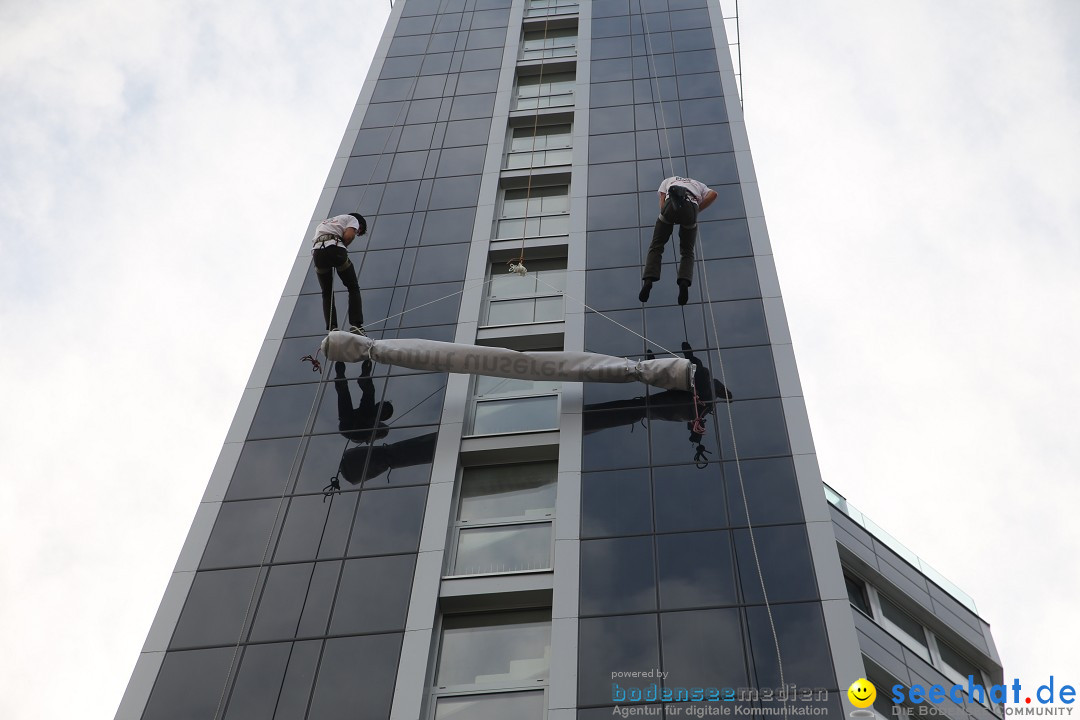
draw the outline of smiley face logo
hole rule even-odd
[[[876,689],[874,685],[864,678],[860,678],[851,685],[848,690],[848,697],[853,706],[860,708],[866,708],[873,704],[876,697]]]

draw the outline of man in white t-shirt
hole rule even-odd
[[[312,255],[322,295],[325,326],[329,331],[338,329],[337,307],[332,303],[333,283],[332,271],[336,270],[343,284],[348,291],[348,316],[351,332],[364,334],[362,304],[355,267],[349,259],[347,247],[356,237],[366,234],[367,222],[358,212],[331,217],[319,223],[314,233]]]
[[[679,287],[678,303],[683,306],[688,300],[688,292],[693,277],[695,244],[697,235],[697,213],[706,208],[716,199],[717,193],[699,181],[675,175],[664,180],[658,189],[660,213],[655,225],[643,273],[643,285],[638,298],[643,303],[648,301],[653,283],[660,278],[663,251],[673,232],[674,224],[679,224],[680,259],[678,264],[677,281]]]

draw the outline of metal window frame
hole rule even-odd
[[[551,323],[553,322],[565,322],[565,301],[563,309],[563,318],[556,320],[535,320],[535,308],[532,320],[508,323],[489,323],[490,311],[493,304],[503,302],[544,299],[556,297],[564,297],[564,294],[553,290],[538,290],[533,293],[512,296],[500,297],[491,292],[493,284],[488,284],[488,291],[484,296],[481,308],[479,328],[510,327]],[[566,255],[556,257],[536,258],[535,262],[553,261],[561,262],[562,268],[549,268],[540,271],[561,269],[564,274],[568,272]],[[505,264],[497,260],[493,260],[489,263],[488,276],[489,280],[494,277],[498,268]]]
[[[542,218],[564,218],[569,223],[573,198],[570,192],[570,183],[561,179],[557,182],[551,182],[544,184],[534,184],[528,192],[535,193],[551,188],[563,188],[566,193],[560,195],[566,199],[566,210],[555,212],[545,212],[541,211],[534,214],[510,215],[505,215],[506,196],[508,192],[518,192],[526,189],[519,187],[505,187],[501,188],[498,195],[497,212],[494,223],[492,240],[519,240],[523,238],[566,237],[569,232],[553,233],[544,233],[539,226],[537,235],[528,235],[528,220],[535,219],[542,225]],[[523,233],[503,236],[501,229],[503,222],[524,221]]]
[[[525,61],[575,58],[579,55],[577,51],[578,29],[576,25],[564,27],[548,28],[546,23],[542,29],[530,28],[523,28],[518,61]],[[559,40],[573,40],[568,43],[560,43]],[[541,41],[540,47],[536,47],[536,39]],[[528,37],[540,33],[540,37]],[[551,41],[550,47],[547,41]],[[571,52],[559,52],[568,50]]]
[[[554,511],[543,518],[530,520],[524,519],[501,519],[483,523],[464,524],[459,520],[454,523],[451,530],[451,541],[447,548],[447,565],[443,578],[450,579],[519,575],[534,573],[551,573],[554,569]],[[548,562],[546,567],[501,571],[466,573],[459,573],[456,568],[458,557],[460,536],[463,530],[499,528],[510,528],[519,525],[547,525],[550,529],[548,556]]]
[[[930,643],[933,660],[931,664],[946,677],[962,687],[967,683],[967,677],[963,676],[962,681],[950,673],[955,672],[961,672],[943,659],[938,646],[939,638],[933,630],[924,627]],[[964,689],[964,695],[971,701],[991,710],[997,710],[997,705],[991,701],[988,691],[992,684],[989,680],[987,672],[946,641],[939,641],[949,646],[953,652],[969,662],[977,673],[976,682],[984,687],[983,703],[972,699]]]
[[[426,700],[427,706],[424,716],[427,720],[434,720],[438,699],[444,697],[455,697],[542,690],[544,697],[544,718],[548,714],[550,698],[550,665],[548,676],[530,685],[516,684],[483,686],[473,685],[438,686],[437,681],[438,669],[442,647],[447,614],[440,611],[433,629],[429,668],[429,686]],[[488,615],[529,610],[526,608],[516,608],[506,610],[486,611],[474,613],[452,613],[451,617],[463,614],[474,615]],[[549,627],[553,627],[550,606],[532,610],[547,610],[549,614]]]
[[[549,17],[556,15],[563,15],[578,14],[580,3],[578,0],[527,0],[524,12],[524,19],[529,20],[529,19]],[[538,7],[536,2],[543,2],[548,4]],[[542,10],[544,12],[532,12]]]
[[[570,182],[560,181],[551,183],[534,185],[530,191],[520,187],[505,187],[500,189],[498,204],[498,213],[496,217],[496,224],[505,220],[513,220],[544,217],[569,216],[571,203]],[[505,214],[506,196],[508,192],[518,192],[524,190],[529,194],[535,194],[552,188],[563,188],[566,192],[558,195],[566,198],[567,210],[557,212],[546,212],[540,211],[535,214],[509,215]]]
[[[874,611],[875,621],[891,635],[899,640],[906,646],[929,663],[933,665],[933,653],[930,648],[929,629],[888,596],[880,594],[878,590],[871,585],[867,584],[868,593],[873,587],[872,607]],[[885,615],[881,601],[882,597],[922,629],[927,644],[922,645],[917,642],[917,638],[910,636],[907,631],[892,621]]]
[[[549,151],[561,151],[568,150],[573,151],[573,120],[564,120],[562,121],[537,123],[532,125],[509,126],[505,142],[506,151],[504,155],[502,165],[504,170],[521,171],[544,167],[558,167],[572,164],[572,159],[566,162],[550,163],[546,162],[546,156]],[[533,147],[526,150],[513,150],[513,143],[517,130],[530,130],[532,134],[526,137],[539,138],[537,131],[542,128],[559,127],[564,126],[568,129],[565,134],[565,145],[546,146],[542,148]],[[527,166],[513,168],[509,166],[510,157],[519,158],[527,156],[541,157],[542,162],[531,161]],[[563,133],[559,133],[554,137],[563,137]],[[553,135],[545,134],[545,139]]]
[[[461,520],[461,494],[464,486],[465,476],[470,469],[533,465],[549,461],[530,461],[528,462],[470,465],[461,467],[458,472],[451,511],[453,519],[451,525],[446,549],[447,557],[443,577],[447,579],[515,575],[543,572],[550,572],[554,570],[555,514],[554,508],[542,517],[520,517],[487,518],[483,520],[470,522]],[[491,573],[473,573],[461,575],[452,572],[456,565],[459,544],[458,540],[461,529],[509,526],[550,523],[551,531],[549,553],[549,564],[548,568]],[[558,468],[556,460],[554,474],[551,480],[557,499],[558,489]]]
[[[518,75],[514,88],[514,92],[510,108],[511,112],[525,110],[537,110],[554,107],[566,107],[575,105],[575,89],[577,82],[577,72],[564,70],[548,74],[545,78],[544,74],[536,74]],[[522,80],[537,78],[535,85],[538,91],[536,95],[521,96]],[[522,100],[536,100],[535,104],[522,105]],[[540,104],[540,100],[549,100],[548,104]],[[561,100],[557,104],[552,104],[551,100]],[[527,87],[534,87],[533,83],[529,82]],[[549,79],[558,76],[558,80]],[[549,89],[543,92],[545,86]],[[561,90],[565,86],[568,90]],[[558,88],[558,92],[551,91]]]
[[[559,429],[559,417],[561,413],[561,401],[562,395],[561,391],[552,392],[548,391],[541,393],[504,396],[482,399],[474,394],[471,396],[468,411],[466,415],[466,427],[470,430],[464,434],[463,438],[506,436],[554,431]],[[556,397],[556,419],[554,427],[502,432],[480,433],[475,432],[476,409],[480,404],[488,402],[501,402],[541,397]]]
[[[536,320],[535,304],[533,311],[532,319],[514,322],[496,323],[490,323],[489,311],[496,304],[524,301],[532,301],[564,297],[560,294],[552,292],[550,293],[516,297],[498,298],[485,297],[483,315],[486,319],[478,325],[478,329],[509,328],[532,325],[547,325],[553,323],[565,323],[565,304],[562,318],[549,320]]]
[[[429,695],[429,705],[428,720],[434,720],[439,699],[448,698],[467,697],[471,695],[488,695],[531,692],[542,692],[543,698],[543,713],[542,717],[546,718],[549,710],[549,684],[546,679],[543,686],[505,689],[467,690],[458,691],[433,689]]]
[[[862,582],[866,591],[872,613],[871,620],[907,648],[918,655],[948,679],[956,680],[945,669],[954,669],[943,660],[938,647],[938,633],[906,611],[892,596],[882,592],[873,584],[852,571],[845,565],[842,570],[847,575]],[[881,602],[883,596],[894,606],[922,628],[927,643],[925,649],[929,657],[923,655],[918,645],[908,633],[891,621],[884,615]],[[977,663],[973,662],[951,644],[944,640],[959,656],[966,658],[979,673],[977,680],[986,690],[992,686],[988,672]],[[982,703],[974,702],[993,711],[997,711],[998,707],[986,694]],[[969,697],[965,689],[964,696]]]
[[[473,376],[470,382],[470,391],[468,405],[465,415],[465,423],[464,427],[468,429],[464,434],[462,438],[505,436],[528,433],[545,432],[558,429],[561,415],[562,383],[558,383],[558,389],[527,393],[521,392],[504,395],[492,396],[481,395],[477,393],[477,385],[479,376]],[[552,397],[556,398],[555,416],[556,420],[555,427],[496,433],[475,433],[476,409],[481,403],[541,397]],[[535,350],[561,350],[561,347],[552,347],[544,346],[531,348]]]
[[[870,584],[858,576],[844,568],[843,573],[845,579],[845,583],[849,580],[859,585],[862,592],[862,596],[867,609],[870,613],[874,613],[874,608],[871,602],[869,590]],[[873,615],[868,613],[850,601],[850,592],[849,595],[849,604],[854,609],[871,619],[875,619]]]

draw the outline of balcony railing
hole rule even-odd
[[[826,484],[823,484],[826,497],[829,503],[835,507],[927,577],[947,593],[977,615],[978,611],[972,598],[872,520],[856,508],[842,496]]]

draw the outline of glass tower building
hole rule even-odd
[[[1001,682],[1002,669],[988,628],[970,599],[821,482],[760,200],[720,6],[711,0],[398,0],[394,8],[228,436],[116,717],[122,719],[595,720],[631,712],[665,718],[740,713],[847,715],[847,686],[865,676],[879,688],[876,702],[864,714],[894,715],[892,686],[961,684],[964,690],[935,709],[952,717],[999,718],[1004,711],[976,687]],[[362,291],[366,330],[372,338],[416,338],[532,350],[590,351],[632,358],[675,355],[692,359],[698,395],[622,384],[539,382],[329,363],[317,374],[300,361],[326,334],[309,241],[319,220],[349,211],[365,214],[371,231],[348,247]],[[671,174],[697,178],[718,194],[700,218],[695,278],[687,305],[677,305],[673,249],[648,303],[637,300],[642,268],[658,209],[657,186]],[[523,261],[527,276],[506,272],[509,261]],[[339,282],[335,302],[343,313],[348,304]]]

